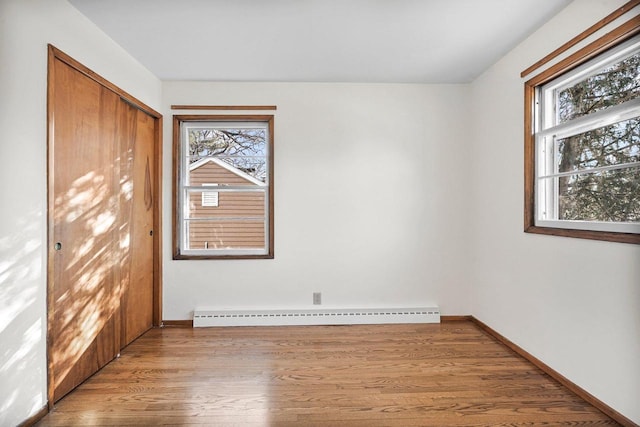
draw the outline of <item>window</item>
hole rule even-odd
[[[640,37],[634,37],[607,49],[595,49],[598,40],[575,54],[575,58],[588,58],[580,63],[568,60],[526,83],[526,126],[532,130],[527,133],[525,145],[525,231],[566,236],[635,243],[640,243]],[[598,54],[584,55],[592,47]]]
[[[201,207],[217,207],[218,205],[219,196],[217,191],[202,191],[202,202]],[[219,184],[203,183],[202,186],[216,186]]]
[[[273,258],[273,116],[197,116],[174,116],[174,167],[176,171],[176,187],[174,217],[174,259],[219,258]]]

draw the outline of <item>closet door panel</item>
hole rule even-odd
[[[50,364],[54,401],[58,400],[116,356],[119,350],[120,332],[120,292],[116,265],[118,258],[118,195],[117,190],[119,167],[116,161],[117,113],[120,97],[56,58],[53,73],[53,131],[49,144],[51,150],[49,207],[50,229],[50,283],[49,338]]]
[[[122,216],[121,225],[123,232],[121,239],[122,257],[121,267],[122,299],[122,348],[152,327],[153,315],[153,204],[155,199],[153,150],[154,146],[156,121],[145,113],[123,102],[121,142],[121,202]]]

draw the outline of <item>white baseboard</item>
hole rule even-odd
[[[194,311],[193,322],[193,327],[222,326],[272,326],[295,325],[336,325],[414,323],[440,323],[440,311],[438,307],[421,307],[419,308],[387,308],[371,309],[285,310],[230,311],[225,310],[217,311],[198,310]]]

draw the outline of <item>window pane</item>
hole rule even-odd
[[[201,250],[205,249],[214,250],[254,249],[263,250],[267,245],[265,237],[265,224],[264,220],[234,220],[208,221],[186,220],[185,224],[187,240],[186,245],[186,249],[193,250]]]
[[[585,174],[581,174],[558,178],[558,220],[571,220],[617,222],[640,222],[640,168],[635,168],[612,170]]]
[[[188,133],[189,137],[188,151],[190,171],[205,163],[212,163],[216,161],[217,165],[222,167],[226,165],[231,169],[237,170],[262,182],[266,182],[267,130],[263,128],[247,128],[219,129],[211,128],[189,129]]]
[[[636,54],[610,66],[597,73],[569,87],[558,91],[557,96],[557,106],[558,124],[566,121],[617,105],[629,100],[636,98],[640,95],[640,54]]]
[[[634,118],[556,141],[556,155],[558,167],[558,172],[569,172],[630,163],[640,162],[640,118]]]

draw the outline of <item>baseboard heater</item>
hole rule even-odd
[[[295,325],[337,325],[370,324],[425,323],[440,323],[440,311],[438,307],[421,307],[423,308],[367,309],[292,310],[226,311],[215,311],[197,310],[193,313],[193,327],[234,326],[272,326]]]

